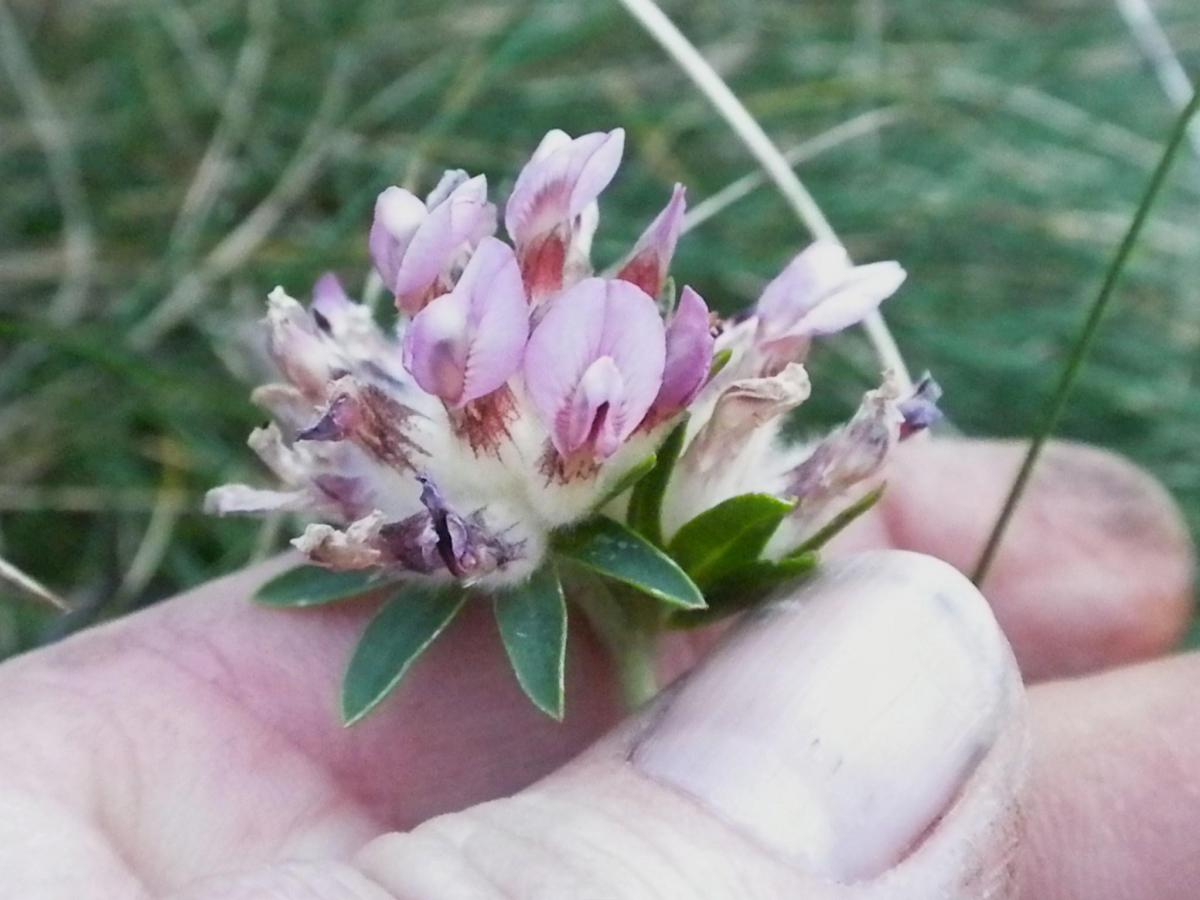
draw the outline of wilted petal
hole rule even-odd
[[[340,359],[334,347],[322,339],[313,320],[299,303],[278,287],[269,294],[267,321],[268,331],[267,344],[269,353],[284,375],[310,402],[319,403],[324,397],[327,383],[336,375]]]
[[[712,363],[715,339],[713,335],[708,307],[700,296],[692,288],[685,286],[682,290],[678,306],[665,334],[666,353],[662,386],[653,404],[650,416],[660,420],[672,416],[691,402],[705,382]]]
[[[240,484],[231,484],[208,490],[204,500],[204,511],[211,514],[222,515],[263,515],[276,512],[293,512],[302,511],[312,506],[311,498],[304,491],[281,491],[260,489]]]
[[[881,387],[864,395],[861,405],[851,420],[819,443],[810,455],[793,470],[788,480],[787,492],[798,500],[795,517],[810,516],[832,498],[861,482],[879,473],[888,454],[898,439],[903,420],[897,405],[898,391],[890,374]]]
[[[499,389],[519,367],[529,330],[529,309],[516,259],[506,243],[487,237],[479,246],[454,290],[430,302],[413,320],[405,336],[405,364],[420,386],[452,406],[460,406]]]
[[[778,374],[770,377],[745,379],[733,383],[718,398],[710,418],[697,434],[686,452],[686,462],[695,471],[706,472],[718,465],[729,463],[736,458],[738,448],[755,430],[804,402],[810,394],[811,386],[806,370],[799,363],[790,363]]]
[[[665,283],[681,230],[686,206],[686,191],[682,184],[676,184],[669,202],[638,240],[626,261],[622,264],[617,277],[635,284],[652,297],[657,298]]]
[[[298,437],[306,441],[352,441],[376,461],[394,469],[415,471],[416,460],[428,454],[410,435],[415,411],[388,394],[378,385],[359,382],[351,377],[343,377],[331,386],[329,403],[324,414]]]
[[[572,140],[563,132],[556,130],[548,133],[531,159],[518,176],[505,209],[505,226],[519,250],[541,235],[579,216],[589,204],[595,200],[614,177],[623,151],[624,132],[619,128],[607,133],[591,133]]]
[[[588,438],[595,434],[601,443],[591,449],[603,457],[628,437],[642,420],[661,387],[665,357],[665,332],[653,299],[628,282],[593,278],[584,280],[558,297],[534,331],[525,352],[524,373],[528,392],[559,453],[564,456],[588,447]],[[591,421],[580,424],[578,416],[592,410]],[[592,369],[602,357],[611,361]],[[619,376],[619,387],[612,371]]]
[[[854,267],[844,248],[834,242],[818,241],[802,251],[764,291],[757,305],[760,343],[768,346],[836,332],[859,322],[899,288],[907,275],[897,262],[884,262]]]
[[[381,530],[384,524],[384,516],[378,511],[354,522],[343,531],[324,524],[310,524],[301,536],[292,541],[293,545],[315,563],[337,570],[357,570],[375,567],[384,562],[381,541]]]
[[[345,317],[356,307],[335,273],[327,272],[315,282],[313,288],[311,309],[318,325],[328,330],[326,326]]]

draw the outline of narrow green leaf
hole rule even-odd
[[[733,352],[732,348],[726,348],[714,354],[708,375],[708,379],[710,380],[722,371],[732,358]]]
[[[732,497],[698,515],[682,526],[669,543],[668,552],[698,585],[706,587],[717,582],[735,570],[758,559],[779,524],[793,510],[793,504],[770,495],[750,493]]]
[[[345,725],[352,725],[368,713],[398,684],[413,662],[450,623],[465,601],[466,593],[459,585],[439,586],[420,584],[406,584],[383,605],[368,625],[354,652],[345,676],[342,692],[342,712]]]
[[[882,483],[836,515],[810,538],[787,554],[788,558],[817,551],[858,518],[874,507],[886,489],[886,483]]]
[[[567,611],[561,584],[553,560],[548,560],[527,582],[496,593],[494,599],[494,611],[505,648],[516,677],[524,692],[538,708],[560,722],[564,713],[564,680],[567,627]]]
[[[1200,90],[1194,90],[1191,98],[1176,120],[1156,167],[1151,175],[1126,232],[1108,266],[1100,289],[1088,312],[1040,421],[1031,439],[1030,444],[978,559],[972,577],[974,583],[979,586],[986,576],[1043,448],[1056,427],[1075,385],[1128,259],[1131,255],[1174,160],[1188,133],[1191,120],[1200,110]]]
[[[670,620],[673,626],[686,628],[703,626],[742,610],[757,606],[773,591],[785,583],[804,577],[816,567],[819,558],[814,552],[801,556],[786,558],[775,562],[763,560],[755,561],[732,572],[705,592],[709,608],[703,611],[677,611]]]
[[[609,518],[598,516],[556,537],[555,548],[560,554],[594,571],[629,585],[670,605],[686,608],[704,608],[705,602],[700,590],[673,560],[638,534]]]
[[[274,607],[306,607],[326,604],[359,596],[368,591],[390,583],[387,578],[381,578],[378,570],[346,571],[334,571],[313,565],[304,565],[289,570],[268,581],[259,588],[254,598],[259,603]]]
[[[663,544],[661,524],[661,507],[670,478],[682,450],[687,426],[686,415],[675,427],[658,449],[654,468],[637,482],[631,495],[627,517],[629,526],[660,548]]]
[[[655,468],[657,461],[657,454],[651,453],[620,476],[600,501],[595,505],[594,510],[599,510],[620,495],[634,486]]]

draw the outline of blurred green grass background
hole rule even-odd
[[[626,168],[607,198],[595,254],[600,263],[618,257],[679,179],[695,204],[755,168],[748,154],[681,73],[613,0],[339,0],[61,0],[0,0],[0,555],[68,598],[79,611],[60,620],[0,587],[0,656],[169,595],[283,546],[288,524],[215,519],[198,513],[203,490],[227,480],[265,481],[243,439],[260,415],[246,398],[257,368],[249,336],[267,290],[279,282],[300,297],[326,268],[358,287],[366,270],[365,236],[375,195],[391,182],[426,188],[446,165],[485,172],[499,195],[548,127],[577,132],[623,125],[629,133]],[[973,435],[1029,434],[1176,113],[1112,0],[677,0],[663,4],[782,146],[790,148],[833,130],[854,135],[798,169],[858,259],[899,258],[911,279],[886,312],[910,366],[932,369],[947,388],[946,407],[956,426]],[[1126,277],[1060,432],[1129,455],[1162,478],[1200,529],[1200,159],[1192,148],[1183,154]],[[727,312],[742,307],[807,238],[785,204],[762,187],[699,227],[682,244],[674,270]],[[847,413],[877,367],[859,334],[823,347],[813,365],[816,394],[802,421],[815,429]],[[1200,73],[1200,3],[1164,0],[1152,4],[1185,68]]]

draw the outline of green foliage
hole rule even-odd
[[[553,561],[547,561],[528,581],[498,593],[494,597],[495,614],[505,648],[517,679],[529,699],[541,710],[554,719],[561,720],[564,713],[564,680],[567,631],[567,610],[562,587]]]
[[[385,580],[379,578],[374,571],[336,572],[318,566],[304,565],[288,570],[262,585],[255,595],[255,600],[264,605],[276,607],[306,607],[327,604],[360,596],[367,591],[388,584]]]
[[[667,552],[703,590],[720,581],[746,564],[757,560],[781,522],[793,510],[793,504],[767,494],[745,494],[730,498],[701,513],[683,525],[670,541]]]
[[[700,590],[674,560],[629,528],[604,516],[597,516],[570,530],[557,535],[554,546],[556,552],[597,573],[632,587],[669,606],[695,609],[704,608],[705,602]]]
[[[467,596],[463,588],[457,585],[437,586],[410,584],[400,588],[392,598],[386,601],[368,624],[355,649],[344,679],[342,691],[342,714],[345,725],[352,725],[372,711],[397,685],[417,658],[449,624],[461,608]]]
[[[548,127],[577,132],[620,124],[629,128],[627,164],[606,198],[595,250],[600,266],[621,258],[679,179],[694,206],[755,167],[727,129],[616,4],[524,0],[288,3],[260,22],[227,2],[105,4],[11,3],[18,30],[68,139],[62,152],[41,144],[43,116],[1,77],[0,208],[0,553],[84,610],[68,622],[19,603],[0,616],[0,655],[152,602],[278,550],[296,524],[212,519],[199,511],[200,494],[219,482],[269,480],[244,447],[245,433],[262,418],[245,397],[263,373],[247,335],[271,286],[281,282],[300,297],[323,270],[337,269],[355,291],[367,267],[365,234],[375,194],[390,183],[427,188],[445,165],[486,173],[500,195]],[[968,434],[1027,436],[1160,150],[1175,113],[1111,4],[969,4],[956,0],[911,0],[890,4],[880,31],[856,4],[833,2],[670,0],[663,5],[701,48],[722,58],[722,71],[772,136],[789,148],[861,114],[891,108],[856,138],[802,165],[800,172],[858,259],[899,258],[912,276],[885,311],[909,362],[939,376],[952,422]],[[1200,253],[1200,169],[1194,157],[1179,160],[1061,423],[1060,434],[1126,453],[1164,480],[1195,527],[1200,525]],[[725,313],[743,308],[807,238],[770,188],[759,188],[682,239],[673,272]],[[813,433],[843,419],[878,371],[855,334],[817,345],[810,367],[817,390],[796,416],[795,433]],[[1154,5],[1189,71],[1200,72],[1200,3],[1168,0]],[[204,191],[189,191],[217,133],[224,166]],[[237,78],[237,59],[260,49],[268,55],[258,77]]]
[[[812,552],[774,562],[763,560],[751,562],[732,571],[706,591],[707,609],[693,612],[677,612],[672,617],[671,625],[687,628],[703,626],[761,603],[774,590],[786,584],[803,578],[811,573],[818,563],[818,556]]]
[[[663,546],[661,518],[662,502],[672,473],[682,450],[687,428],[686,414],[666,438],[657,452],[654,468],[638,482],[631,494],[627,516],[627,522],[633,529],[657,546]]]

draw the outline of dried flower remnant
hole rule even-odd
[[[506,645],[526,692],[549,714],[561,715],[561,654],[531,651],[519,643],[529,634],[566,636],[559,571],[586,570],[607,578],[616,603],[656,603],[676,611],[652,620],[668,624],[705,604],[683,560],[716,557],[677,546],[680,533],[718,542],[739,527],[683,528],[698,517],[751,509],[777,525],[744,560],[755,574],[798,571],[786,556],[877,478],[894,443],[936,422],[939,387],[926,376],[911,396],[900,398],[891,380],[868,394],[851,422],[809,448],[791,446],[779,436],[786,415],[806,400],[812,388],[804,362],[811,341],[859,322],[900,287],[906,273],[893,261],[854,267],[841,246],[819,242],[800,253],[765,289],[750,317],[722,323],[695,289],[684,285],[674,308],[662,302],[687,202],[680,185],[609,278],[593,276],[591,241],[599,221],[598,197],[617,174],[625,136],[619,129],[575,137],[549,132],[517,179],[503,213],[510,244],[496,237],[496,214],[483,177],[451,170],[424,201],[397,186],[379,194],[367,242],[371,258],[401,315],[388,330],[330,274],[317,280],[308,309],[278,288],[269,295],[266,343],[283,379],[253,392],[275,422],[251,435],[251,445],[281,484],[277,490],[230,484],[209,492],[207,507],[220,514],[302,514],[312,521],[293,543],[314,565],[339,577],[347,595],[369,583],[408,585],[398,598],[416,608],[411,627],[432,630],[412,645],[418,653],[472,591],[494,595]],[[346,686],[346,719],[358,719],[397,679],[371,668],[389,655],[368,648],[353,662]],[[296,606],[316,602],[298,587]],[[724,569],[722,585],[742,583]],[[532,630],[520,617],[543,616]],[[363,644],[383,639],[369,628]]]

